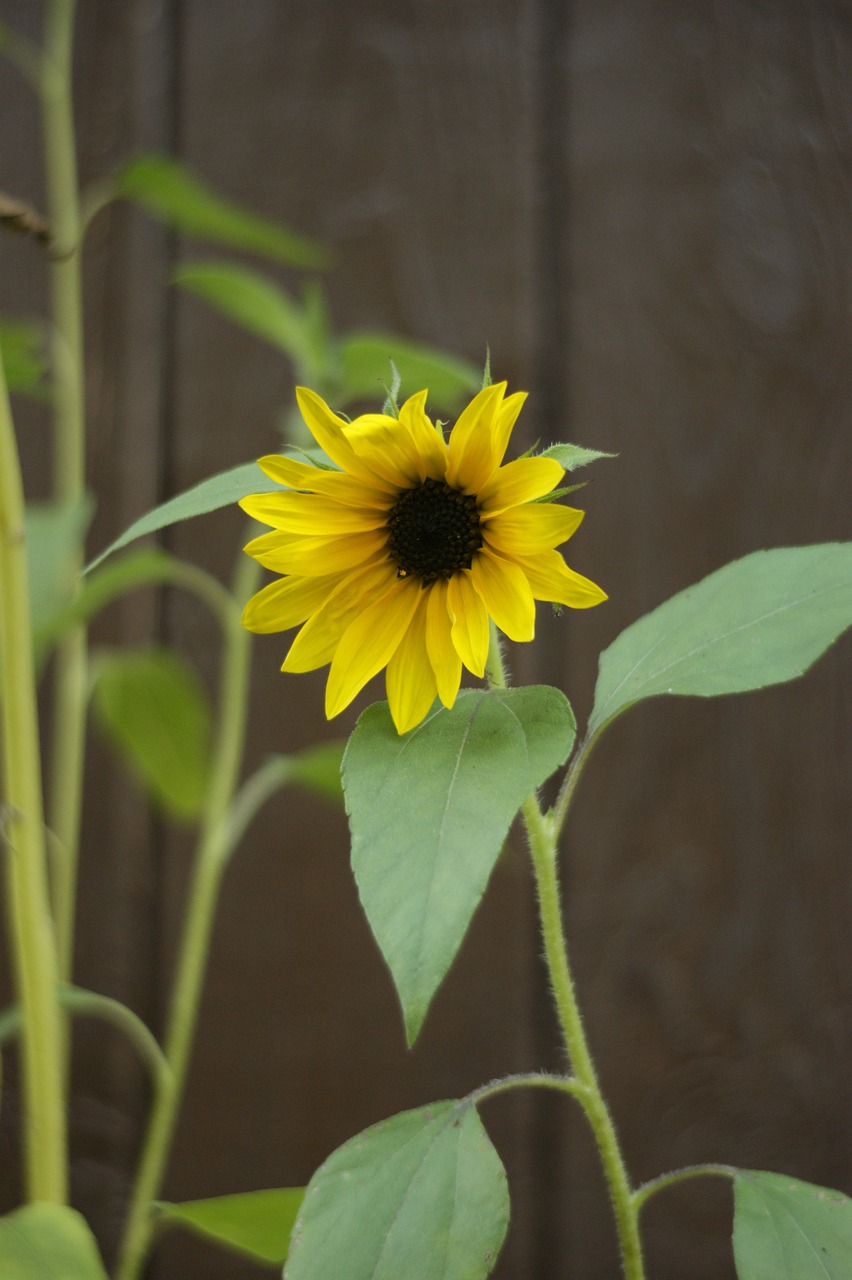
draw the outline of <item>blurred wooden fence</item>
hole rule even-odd
[[[582,717],[589,709],[597,653],[632,619],[725,562],[760,547],[849,538],[852,398],[852,10],[825,0],[718,0],[246,0],[80,0],[77,73],[81,176],[88,182],[140,150],[169,150],[226,193],[333,245],[339,260],[328,281],[334,325],[390,328],[480,360],[488,342],[496,374],[530,390],[525,441],[565,439],[616,452],[581,496],[588,515],[568,559],[610,591],[610,604],[587,615],[541,616],[542,645],[515,657],[520,675],[562,684]],[[771,1168],[852,1191],[850,969],[850,648],[847,638],[800,684],[737,700],[652,702],[618,722],[590,765],[564,853],[567,910],[582,1004],[635,1179],[704,1159]],[[558,1041],[543,985],[529,877],[520,852],[502,862],[416,1050],[405,1052],[394,994],[356,902],[343,818],[317,801],[281,797],[256,822],[226,878],[191,1084],[165,1194],[177,1199],[304,1182],[330,1150],[359,1129],[404,1107],[458,1094],[503,1073],[559,1065]],[[99,499],[93,551],[162,497],[275,446],[277,418],[292,393],[291,373],[276,353],[168,286],[176,262],[204,255],[125,206],[112,206],[93,223],[86,265],[91,484]],[[192,844],[154,821],[102,746],[91,743],[77,980],[125,1001],[159,1027]],[[581,1120],[558,1098],[528,1096],[490,1103],[484,1118],[509,1168],[514,1222],[497,1273],[504,1280],[611,1280],[618,1268],[603,1189]],[[73,1116],[75,1195],[109,1245],[118,1229],[146,1100],[142,1075],[108,1030],[80,1023]],[[649,1272],[657,1280],[724,1280],[732,1275],[728,1186],[694,1181],[648,1209]],[[321,720],[322,679],[278,675],[284,645],[275,636],[257,642],[249,763],[313,740]],[[167,639],[189,653],[212,685],[216,642],[195,605],[171,596],[158,603],[144,595],[107,614],[94,633],[102,643]],[[4,190],[41,202],[39,131],[24,84],[4,65],[0,79]],[[168,546],[224,577],[239,548],[240,518],[228,512],[173,529]],[[43,306],[45,266],[32,244],[2,242],[1,308],[22,315]],[[158,1252],[152,1280],[254,1276],[202,1244],[174,1236]],[[34,495],[46,485],[47,428],[40,412],[24,411],[27,474]],[[14,1203],[14,1098],[6,1091],[0,1147],[6,1202]],[[1,17],[38,36],[40,4],[1,0]],[[322,733],[348,732],[356,709]]]

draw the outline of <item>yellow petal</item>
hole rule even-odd
[[[382,555],[388,545],[385,531],[376,531],[332,537],[302,537],[287,532],[275,531],[256,538],[245,547],[245,551],[265,567],[275,572],[305,576],[325,576],[363,565],[370,560]]]
[[[307,578],[291,576],[279,579],[269,584],[251,598],[246,605],[242,617],[242,624],[246,629],[255,633],[264,634],[286,630],[303,622],[320,607],[340,583],[340,574],[326,577]]]
[[[505,510],[534,500],[550,493],[564,475],[564,469],[555,459],[540,457],[518,458],[499,468],[478,495],[478,504],[483,515],[494,516]]]
[[[383,597],[395,580],[394,570],[385,564],[370,567],[361,572],[347,574],[339,585],[328,597],[324,603],[307,621],[295,638],[281,669],[288,672],[305,672],[324,665],[332,660],[342,635],[358,614],[375,601]]]
[[[489,628],[487,611],[471,580],[470,570],[464,570],[448,579],[447,598],[448,609],[452,622],[451,635],[454,646],[464,665],[476,676],[483,677],[489,648]]]
[[[427,478],[442,479],[446,471],[448,455],[447,446],[443,438],[427,416],[425,410],[428,392],[424,390],[408,398],[400,408],[399,422],[410,434],[418,462],[419,477],[421,481]]]
[[[510,509],[493,517],[483,516],[482,527],[486,544],[493,547],[503,556],[533,555],[557,546],[566,541],[575,531],[583,519],[584,512],[565,506],[549,503],[538,503]]]
[[[460,685],[462,662],[452,641],[452,626],[447,603],[448,582],[440,579],[428,590],[425,632],[426,647],[436,683],[438,695],[445,706],[451,708],[454,704]]]
[[[607,599],[606,593],[597,585],[568,567],[558,551],[552,549],[533,558],[518,557],[518,562],[526,574],[535,598],[552,602],[575,608],[591,607]]]
[[[504,382],[484,388],[476,395],[460,416],[451,432],[448,444],[447,484],[475,494],[490,478],[502,458],[502,452],[498,458],[494,432],[495,422],[506,385]]]
[[[326,715],[330,720],[350,703],[367,682],[387,664],[402,640],[420,601],[421,587],[419,582],[408,579],[395,581],[383,595],[358,613],[341,637],[331,664],[326,691]]]
[[[386,689],[390,711],[398,733],[404,734],[421,722],[431,707],[436,695],[436,681],[426,648],[425,623],[428,594],[421,591],[418,607],[398,647],[388,663],[386,675]]]
[[[494,436],[498,465],[502,460],[513,429],[520,412],[528,396],[528,392],[516,392],[503,401],[499,407],[495,423]]]
[[[327,537],[333,535],[359,533],[386,527],[387,512],[377,508],[363,508],[342,504],[322,495],[300,492],[282,491],[273,493],[253,495],[243,498],[238,505],[252,517],[277,529],[293,533]]]
[[[471,575],[473,584],[498,628],[514,641],[525,642],[533,639],[535,627],[535,601],[526,575],[517,564],[496,555],[484,548],[474,558],[471,568]]]
[[[338,502],[359,506],[377,506],[387,509],[390,497],[386,490],[353,478],[343,472],[324,469],[280,455],[269,455],[259,459],[258,464],[266,474],[286,488],[294,490],[323,494]]]
[[[387,486],[359,458],[346,436],[347,425],[315,392],[303,387],[296,387],[296,396],[299,407],[306,424],[317,442],[332,461],[353,477],[372,485]]]
[[[419,461],[411,435],[395,418],[378,414],[364,414],[355,419],[346,428],[347,439],[363,465],[383,480],[388,487],[401,488],[411,487],[419,482]]]

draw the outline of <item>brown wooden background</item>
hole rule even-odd
[[[633,618],[728,560],[763,546],[849,538],[852,236],[852,8],[833,0],[312,0],[80,0],[77,72],[81,175],[87,182],[141,149],[169,149],[226,192],[335,245],[340,261],[329,282],[336,326],[385,326],[479,360],[490,342],[495,373],[531,391],[525,438],[570,439],[622,455],[596,468],[569,561],[607,587],[612,601],[592,614],[541,618],[543,644],[516,657],[520,676],[559,682],[586,715],[599,651]],[[803,683],[737,700],[652,702],[618,723],[589,768],[564,854],[567,912],[582,1003],[635,1179],[704,1159],[771,1168],[852,1191],[850,985],[850,646],[845,639]],[[502,863],[415,1052],[405,1052],[394,994],[356,903],[342,817],[313,801],[281,797],[260,817],[226,878],[191,1084],[166,1191],[174,1199],[303,1182],[332,1148],[361,1128],[404,1107],[461,1093],[499,1073],[559,1065],[523,857]],[[166,285],[175,261],[197,253],[126,207],[113,207],[93,225],[87,262],[90,475],[100,501],[93,551],[162,497],[271,448],[292,380],[280,357]],[[96,740],[91,746],[77,980],[128,1002],[159,1027],[192,845],[156,823]],[[544,1095],[490,1103],[484,1117],[510,1171],[514,1219],[498,1275],[505,1280],[611,1280],[618,1270],[604,1195],[584,1126],[565,1104]],[[75,1196],[110,1247],[116,1235],[144,1107],[144,1080],[110,1033],[81,1022],[73,1115]],[[649,1272],[656,1280],[728,1280],[730,1190],[703,1180],[654,1202],[647,1213]],[[281,639],[257,643],[249,764],[315,738],[323,679],[280,677]],[[217,654],[205,618],[185,600],[137,598],[102,619],[98,641],[167,637],[189,652],[212,684]],[[0,68],[2,188],[40,201],[38,120],[16,72]],[[230,572],[241,522],[230,512],[175,529],[168,545],[223,576]],[[24,315],[43,305],[44,266],[32,245],[0,242],[2,309]],[[167,1238],[150,1272],[155,1280],[261,1274],[190,1239]],[[48,434],[41,413],[21,413],[30,490],[43,490]],[[14,1203],[14,1098],[6,1091],[0,1147],[6,1204]],[[41,6],[31,0],[1,0],[0,16],[37,36]]]

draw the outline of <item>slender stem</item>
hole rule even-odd
[[[705,1176],[717,1176],[732,1179],[737,1175],[736,1167],[721,1164],[710,1163],[690,1166],[661,1175],[637,1188],[632,1195],[637,1213],[650,1198],[659,1192],[684,1181]]]
[[[51,0],[47,13],[43,70],[40,82],[44,137],[48,215],[54,248],[50,272],[53,350],[54,430],[53,490],[56,501],[75,506],[83,501],[85,490],[85,433],[84,372],[79,203],[72,103],[72,61],[75,0]],[[85,743],[87,688],[87,652],[85,631],[80,626],[67,634],[58,648],[56,658],[48,816],[60,852],[54,862],[54,898],[60,978],[71,981],[78,853]],[[83,556],[80,548],[75,569],[82,570]]]
[[[550,1089],[578,1097],[586,1090],[573,1076],[559,1076],[542,1072],[514,1074],[490,1082],[475,1089],[462,1100],[462,1104],[471,1104],[478,1105],[489,1098],[517,1088],[537,1087]]]
[[[180,945],[163,1049],[172,1074],[170,1086],[161,1090],[152,1107],[132,1196],[116,1280],[137,1280],[151,1241],[153,1223],[150,1209],[160,1193],[186,1080],[207,960],[219,886],[229,853],[230,809],[242,762],[251,643],[249,634],[241,627],[239,605],[250,595],[257,577],[257,566],[246,558],[239,563],[234,586],[235,602],[224,630],[219,722],[211,781]]]
[[[522,810],[535,877],[545,955],[558,1017],[575,1080],[581,1087],[575,1091],[594,1135],[603,1167],[615,1216],[626,1280],[644,1280],[645,1275],[637,1210],[613,1121],[601,1090],[583,1026],[569,962],[563,925],[557,866],[557,846],[558,832],[555,822],[543,814],[534,794],[525,801]],[[488,667],[490,683],[505,688],[506,676],[495,629],[492,625]]]
[[[30,1199],[63,1203],[66,1197],[67,1177],[62,1072],[56,1068],[62,1059],[61,1022],[56,1001],[57,961],[48,890],[37,708],[31,632],[21,472],[5,381],[0,361],[0,655],[5,809],[3,857],[6,875],[10,938],[24,1027],[23,1058],[27,1184]]]

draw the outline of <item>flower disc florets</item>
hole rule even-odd
[[[448,579],[455,573],[471,567],[473,555],[483,544],[478,508],[475,497],[452,488],[444,481],[427,478],[420,485],[402,492],[392,508],[388,518],[388,553],[398,566],[398,576],[403,577],[413,574],[419,578],[424,587],[440,578]]]
[[[251,631],[270,632],[300,627],[282,667],[287,672],[309,671],[330,663],[325,711],[330,718],[344,709],[372,677],[386,667],[387,702],[400,734],[424,719],[436,696],[449,708],[458,694],[463,666],[481,678],[488,654],[490,620],[513,641],[533,639],[537,599],[584,609],[607,598],[598,586],[568,568],[556,548],[573,534],[584,513],[547,500],[565,472],[553,457],[525,457],[503,464],[503,457],[525,394],[505,395],[505,383],[484,388],[460,415],[447,440],[426,414],[426,390],[406,400],[397,417],[368,413],[349,423],[335,414],[316,393],[300,388],[296,395],[306,423],[335,470],[279,455],[261,459],[261,468],[284,488],[243,499],[242,508],[272,529],[249,543],[246,551],[279,576],[250,600],[242,620]]]

